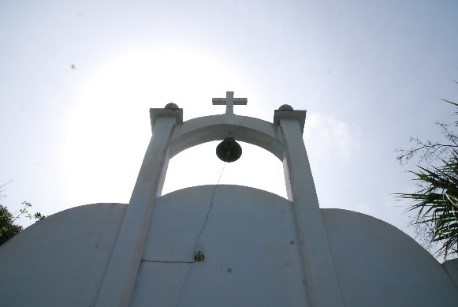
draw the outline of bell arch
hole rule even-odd
[[[211,141],[221,140],[229,136],[241,141],[261,147],[275,155],[281,162],[284,158],[285,150],[275,128],[271,123],[258,119],[249,117],[233,115],[229,116],[225,115],[214,115],[192,119],[183,123],[175,128],[169,140],[168,147],[169,158],[171,158],[180,152],[188,148]]]
[[[274,166],[268,176],[275,176],[274,180],[261,180],[255,183],[249,179],[242,184],[274,193],[282,197],[286,197],[285,193],[286,187],[286,179],[281,164],[284,157],[284,147],[277,135],[276,129],[271,123],[254,118],[234,115],[227,116],[227,115],[217,115],[192,119],[175,126],[167,144],[167,163],[164,163],[161,185],[158,196],[163,195],[178,189],[189,187],[178,180],[177,188],[172,188],[170,179],[177,178],[177,167],[183,169],[183,165],[180,164],[180,159],[181,153],[193,148],[215,141],[221,141],[226,137],[233,137],[237,141],[244,142],[251,146],[244,146],[244,149],[248,149],[242,156],[256,152],[261,155],[265,152],[265,158],[270,159],[270,164],[281,162]],[[225,170],[225,179],[232,172],[233,168],[231,163]],[[253,165],[253,173],[256,173],[256,169],[259,169],[259,165]],[[210,184],[204,180],[195,185]],[[277,183],[282,185],[276,188]],[[274,155],[277,159],[271,157],[270,155]],[[190,172],[195,174],[195,169]],[[251,164],[245,167],[251,168]],[[212,147],[212,155],[214,155],[213,149]],[[234,184],[234,182],[229,182],[229,184]],[[206,174],[212,176],[215,174]]]
[[[273,123],[253,118],[234,115],[232,111],[233,104],[241,104],[247,101],[233,99],[233,92],[226,92],[226,114],[197,118],[183,123],[183,110],[174,104],[168,104],[164,109],[150,109],[153,134],[145,154],[121,229],[102,283],[96,306],[128,306],[137,278],[137,273],[142,260],[142,253],[145,246],[146,231],[151,220],[153,209],[160,198],[169,159],[187,148],[213,140],[221,140],[228,136],[261,147],[275,155],[283,164],[288,199],[291,205],[300,253],[303,279],[310,305],[329,306],[343,306],[336,273],[331,255],[325,227],[319,206],[311,171],[302,137],[306,111],[295,111],[289,106],[283,106],[275,110]]]

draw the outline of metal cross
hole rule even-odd
[[[212,104],[215,105],[226,105],[226,114],[233,114],[233,106],[236,105],[247,105],[247,99],[245,98],[233,98],[234,94],[235,93],[231,91],[227,91],[226,94],[226,98],[213,98],[212,100]]]

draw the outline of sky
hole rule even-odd
[[[184,121],[197,117],[224,113],[224,107],[211,105],[212,97],[224,97],[226,91],[235,91],[235,97],[248,98],[248,106],[234,106],[235,114],[260,118],[272,122],[275,108],[287,103],[297,110],[307,110],[304,138],[321,207],[346,209],[364,213],[383,220],[413,236],[405,204],[396,200],[394,193],[414,191],[415,187],[407,170],[415,165],[401,166],[396,159],[395,149],[409,147],[409,138],[438,139],[440,134],[433,122],[450,121],[453,109],[440,98],[458,101],[458,87],[451,79],[458,80],[458,1],[238,1],[170,1],[42,1],[0,0],[0,184],[6,184],[1,202],[17,213],[23,200],[32,203],[32,210],[48,215],[79,205],[108,202],[128,203],[151,133],[148,108],[160,108],[172,101],[184,110]],[[267,151],[242,142],[243,154],[240,160],[225,167],[215,156],[216,141],[189,149],[171,159],[163,193],[194,185],[220,183],[252,186],[286,197],[282,163]],[[23,219],[19,222],[26,226],[32,222]]]

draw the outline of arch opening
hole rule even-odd
[[[247,143],[239,140],[243,153],[238,161],[231,163],[226,163],[220,160],[216,155],[216,148],[220,141],[210,141],[187,149],[172,157],[169,162],[164,184],[161,196],[174,191],[193,186],[210,185],[235,185],[246,186],[262,190],[287,198],[283,164],[275,155],[261,147]]]

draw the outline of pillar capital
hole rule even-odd
[[[301,133],[303,133],[306,115],[306,110],[302,110],[294,111],[291,107],[290,111],[282,106],[277,110],[274,111],[274,125],[280,125],[280,120],[287,119],[295,120],[299,122]]]
[[[165,108],[150,108],[150,112],[151,126],[153,130],[156,121],[158,117],[174,117],[176,120],[176,124],[180,124],[183,123],[183,110],[182,108],[174,107],[169,107],[170,104],[167,104]]]

